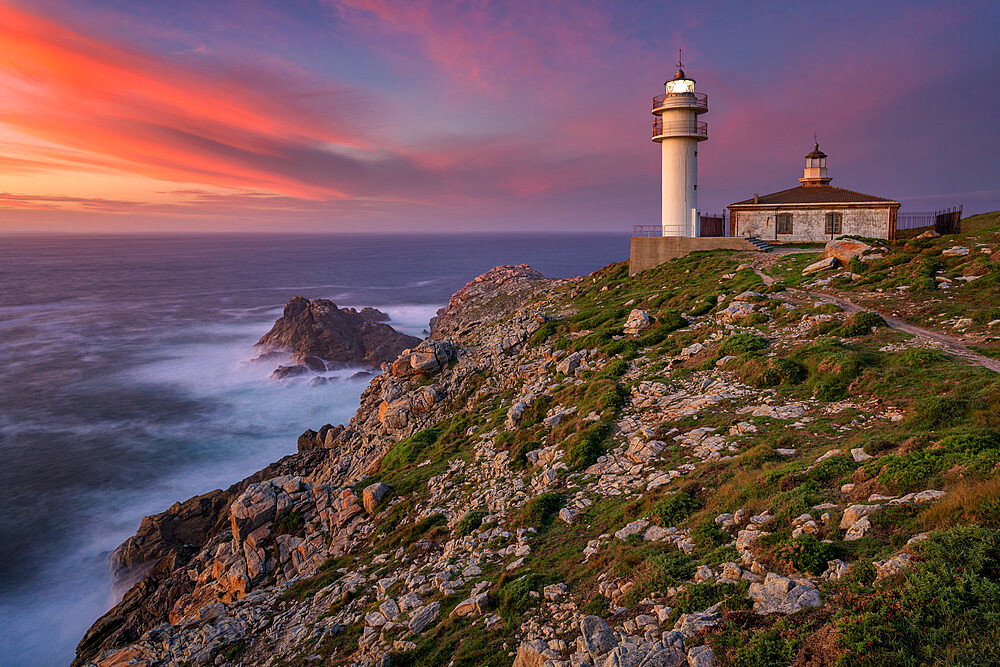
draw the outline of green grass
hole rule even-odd
[[[746,353],[759,351],[767,348],[768,344],[767,338],[757,335],[743,332],[729,335],[718,347],[719,356],[725,356],[732,355],[737,356]]]
[[[510,523],[511,527],[528,527],[541,528],[549,524],[554,516],[565,503],[565,499],[560,493],[549,492],[538,495],[530,500],[515,514]]]
[[[793,539],[778,549],[778,557],[799,571],[806,572],[816,575],[822,574],[827,568],[827,562],[837,557],[838,553],[833,545],[822,542],[813,535],[804,535]]]
[[[965,477],[982,479],[992,474],[1000,459],[1000,436],[996,432],[954,434],[944,437],[938,443],[899,455],[889,456],[870,462],[867,467],[871,474],[876,474],[879,482],[888,488],[900,493],[910,492],[943,485],[945,472],[961,466]]]
[[[650,509],[650,515],[660,526],[667,527],[675,526],[703,506],[698,499],[686,492],[679,492],[655,502]]]
[[[467,512],[455,527],[453,531],[456,536],[466,536],[477,530],[482,524],[483,520],[488,514],[487,510],[478,509]]]
[[[916,547],[919,553],[914,564],[900,580],[872,585],[873,573],[863,568],[852,574],[836,618],[840,645],[844,651],[841,665],[906,665],[939,664],[946,665],[997,664],[1000,660],[1000,533],[978,527],[957,527],[934,534]]]
[[[293,510],[276,521],[272,525],[272,532],[277,535],[295,535],[300,537],[304,537],[305,531],[305,523],[303,515],[298,510]]]

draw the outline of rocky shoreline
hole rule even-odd
[[[861,353],[892,359],[938,355],[924,341],[879,329],[877,320],[848,316],[821,299],[790,305],[737,258],[718,254],[690,258],[631,280],[620,263],[581,278],[550,280],[525,265],[496,267],[462,287],[430,323],[430,336],[388,353],[392,345],[359,343],[351,349],[381,363],[350,423],[307,430],[299,438],[297,452],[225,490],[210,491],[143,520],[140,530],[113,554],[116,570],[145,575],[82,638],[73,665],[341,665],[440,664],[536,667],[711,666],[746,648],[745,628],[786,628],[781,619],[794,614],[804,634],[795,645],[798,664],[831,665],[848,651],[836,642],[840,582],[870,569],[872,582],[904,578],[934,535],[890,527],[880,518],[923,511],[946,499],[950,491],[921,486],[908,493],[882,476],[878,462],[907,453],[873,438],[906,422],[910,400],[866,394]],[[300,360],[320,355],[316,345],[296,345],[292,337],[321,317],[371,321],[374,315],[296,298],[261,345],[293,349]],[[814,349],[816,336],[840,337]]]

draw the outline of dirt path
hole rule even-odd
[[[938,333],[888,315],[877,310],[863,307],[846,299],[822,292],[792,288],[788,288],[784,294],[789,296],[802,295],[836,304],[849,313],[853,313],[866,310],[878,313],[886,322],[888,326],[915,336],[931,340],[941,344],[947,351],[955,356],[993,371],[1000,373],[1000,359],[993,359],[977,353],[971,350],[956,338],[945,334]],[[765,285],[772,285],[776,280],[754,266],[754,271],[764,281]],[[775,293],[774,297],[780,300],[791,301],[795,300]]]

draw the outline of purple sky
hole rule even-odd
[[[709,141],[700,146],[699,202],[704,212],[717,212],[733,201],[795,186],[815,131],[828,158],[833,184],[902,201],[904,210],[924,210],[964,203],[967,213],[1000,209],[1000,2],[683,3],[661,2],[395,2],[364,0],[302,2],[97,0],[0,2],[0,231],[369,231],[620,230],[659,222],[659,147],[650,141],[650,101],[674,70],[677,46],[683,46],[686,71],[709,96]]]

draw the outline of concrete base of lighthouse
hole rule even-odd
[[[672,259],[683,257],[695,251],[724,249],[754,251],[759,251],[757,247],[742,237],[632,237],[631,242],[629,264],[629,275],[633,275],[659,265]]]

